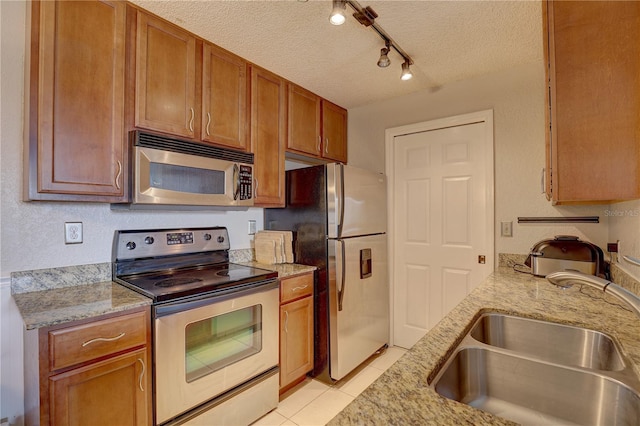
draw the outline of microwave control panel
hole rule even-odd
[[[239,194],[238,198],[241,200],[248,200],[252,198],[252,183],[253,179],[252,172],[252,167],[248,165],[239,165],[238,182]]]

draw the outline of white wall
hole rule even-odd
[[[575,235],[606,248],[608,236],[606,206],[553,207],[545,198],[540,189],[541,171],[545,164],[544,70],[542,63],[527,65],[476,78],[445,85],[436,91],[424,91],[349,110],[349,163],[384,172],[384,129],[488,109],[494,109],[495,179],[496,253],[527,253],[535,242],[561,234]],[[568,216],[572,215],[589,216],[600,216],[601,224],[547,225],[526,225],[517,223],[517,216]],[[513,238],[500,237],[500,221],[513,221]]]

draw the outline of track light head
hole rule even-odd
[[[333,0],[333,7],[329,19],[330,23],[334,25],[342,25],[346,20],[345,11],[346,13],[346,4],[344,0]]]
[[[389,58],[388,59],[388,54],[390,49],[387,47],[385,47],[381,49],[381,51],[379,59],[377,63],[378,67],[385,68],[389,66],[391,62]]]
[[[410,79],[414,76],[413,75],[410,69],[410,63],[406,61],[402,64],[402,68],[401,79],[405,81]]]

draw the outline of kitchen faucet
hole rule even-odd
[[[634,312],[640,318],[640,297],[610,281],[598,277],[593,275],[589,275],[575,271],[558,271],[547,275],[546,279],[554,285],[564,288],[570,287],[574,284],[585,284],[609,293],[626,303]]]

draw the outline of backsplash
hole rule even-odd
[[[112,262],[81,265],[14,272],[11,273],[11,290],[12,294],[16,294],[84,285],[108,281],[112,281]],[[254,259],[254,249],[240,249],[238,250],[230,250],[229,255],[230,261],[236,263],[249,262]]]
[[[630,275],[619,267],[617,263],[610,264],[611,281],[628,290],[640,296],[640,281]],[[512,268],[516,265],[521,265],[520,268],[521,273],[526,267],[524,263],[528,255],[520,254],[498,253],[498,267],[507,267]]]
[[[11,293],[15,294],[54,289],[97,283],[107,281],[111,281],[112,275],[111,262],[102,263],[42,269],[27,271],[11,272]]]

